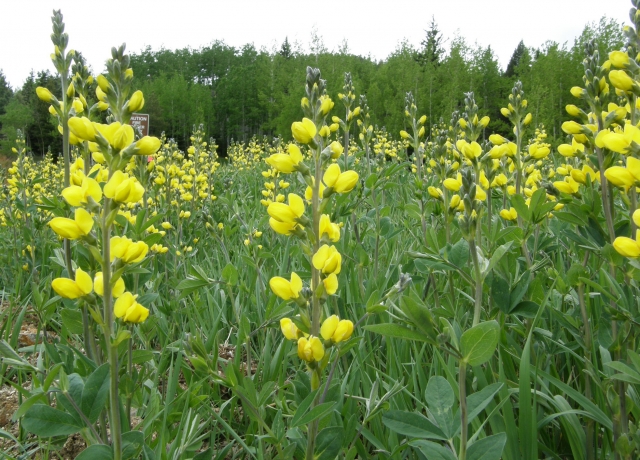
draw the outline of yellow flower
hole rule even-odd
[[[632,217],[633,220],[636,226],[636,227],[640,227],[640,209],[636,209],[633,214]]]
[[[500,215],[503,219],[511,221],[513,221],[517,219],[517,214],[516,210],[512,207],[509,209],[504,209],[500,211]]]
[[[93,283],[93,287],[97,295],[103,296],[104,292],[104,285],[103,272],[97,272],[94,278]],[[125,284],[123,278],[118,278],[112,288],[112,298],[118,298],[123,294],[125,290]]]
[[[148,136],[144,136],[136,142],[135,147],[134,153],[138,155],[152,155],[156,153],[161,146],[161,141],[156,137]]]
[[[340,321],[338,315],[332,315],[325,319],[321,326],[320,335],[326,340],[330,340],[334,333]]]
[[[625,257],[634,258],[640,257],[640,245],[638,245],[637,241],[627,237],[618,237],[613,241],[613,246],[618,253]]]
[[[129,292],[126,292],[117,299],[114,305],[114,313],[117,318],[121,318],[124,322],[140,323],[146,320],[149,315],[149,310],[136,301],[137,296],[135,296]]]
[[[94,221],[90,214],[83,208],[76,208],[73,220],[67,218],[57,217],[51,220],[49,224],[53,231],[64,238],[71,239],[76,239],[88,235],[92,228],[94,223]]]
[[[339,142],[335,141],[333,141],[330,145],[330,149],[332,153],[331,157],[334,159],[339,158],[342,153],[344,152],[344,148],[343,147]]]
[[[310,363],[320,361],[324,356],[324,347],[321,341],[318,337],[312,336],[307,337],[301,337],[298,341],[298,354],[299,358],[305,361]]]
[[[93,124],[88,118],[84,117],[71,117],[68,122],[70,132],[80,139],[92,142],[95,142],[96,134],[96,129]]]
[[[359,176],[355,171],[346,171],[342,174],[338,164],[334,163],[328,167],[323,176],[323,182],[326,186],[331,188],[338,193],[346,193],[352,190],[358,182]]]
[[[339,320],[338,316],[332,315],[324,321],[321,327],[321,336],[327,341],[331,340],[336,343],[349,339],[352,334],[354,327],[353,323],[349,320]]]
[[[147,244],[143,241],[134,242],[130,239],[126,237],[115,236],[111,238],[110,245],[111,246],[110,250],[111,262],[116,258],[120,258],[124,263],[136,263],[141,261],[146,255],[149,249]]]
[[[135,203],[139,201],[144,194],[144,187],[134,178],[130,178],[129,175],[120,171],[116,171],[104,188],[103,192],[106,197],[122,203]]]
[[[475,199],[481,201],[482,201],[486,200],[487,196],[486,192],[479,186],[481,185],[476,184],[476,192]]]
[[[288,149],[289,154],[279,153],[273,154],[265,160],[268,164],[277,170],[282,173],[291,173],[297,170],[299,165],[303,159],[302,154],[299,147],[294,144],[289,144]]]
[[[50,90],[44,87],[38,87],[37,86],[36,91],[38,98],[47,103],[52,103],[57,100],[56,99],[54,95],[52,94]]]
[[[336,275],[340,273],[341,267],[341,255],[334,246],[329,246],[325,244],[319,248],[312,258],[312,262],[315,268],[322,271],[322,273],[327,274],[335,273]]]
[[[623,167],[619,166],[614,166],[607,169],[604,174],[607,180],[615,186],[627,189],[634,184],[636,180],[633,174],[627,169]]]
[[[81,186],[72,185],[62,190],[62,195],[69,205],[77,207],[87,203],[90,196],[95,202],[99,202],[102,197],[102,190],[97,181],[89,177],[83,176]]]
[[[134,140],[134,131],[132,126],[126,124],[124,125],[118,122],[114,122],[108,125],[95,123],[95,126],[97,130],[114,149],[119,151],[130,145]]]
[[[458,173],[456,179],[450,178],[445,179],[443,182],[443,186],[449,190],[455,192],[459,191],[462,185],[462,177],[460,173]]]
[[[323,280],[323,286],[324,284],[325,291],[328,295],[332,295],[336,293],[338,288],[338,281],[337,276],[334,272],[327,277]]]
[[[139,90],[134,92],[129,101],[128,111],[132,112],[136,112],[142,109],[145,103],[143,93]]]
[[[626,92],[630,91],[634,86],[634,80],[623,70],[613,70],[609,72],[609,79],[615,88]]]
[[[630,59],[626,52],[618,51],[614,51],[609,54],[609,59],[614,67],[622,69],[629,67]]]
[[[275,202],[270,204],[267,209],[267,211],[271,218],[283,223],[294,224],[298,222],[300,217],[304,214],[305,207],[302,198],[295,194],[292,193],[288,195],[288,200],[289,204],[279,203]]]
[[[271,278],[269,283],[272,290],[276,295],[284,300],[297,299],[303,286],[301,278],[294,272],[292,272],[290,281],[287,280],[281,277],[275,277]]]
[[[335,242],[339,241],[340,237],[340,227],[336,224],[331,222],[329,215],[323,214],[320,219],[319,226],[319,231],[321,239],[325,233],[331,242]]]
[[[309,144],[313,139],[317,133],[317,129],[313,121],[307,118],[303,118],[302,122],[294,122],[292,125],[292,133],[295,140],[303,144]]]
[[[431,186],[428,187],[428,192],[430,196],[437,199],[441,199],[443,197],[443,193],[441,189]]]
[[[93,284],[90,275],[78,268],[75,274],[75,281],[67,278],[57,278],[52,281],[52,287],[59,296],[69,299],[75,299],[90,294],[93,289]]]
[[[281,331],[287,340],[297,340],[298,336],[299,330],[293,321],[289,318],[281,318],[280,323]]]
[[[562,193],[570,194],[574,194],[578,192],[580,184],[573,179],[573,178],[569,176],[565,178],[565,181],[558,181],[552,182],[555,188]]]
[[[502,145],[507,142],[507,139],[506,139],[502,136],[498,134],[493,134],[489,136],[489,140],[492,144],[497,146]]]

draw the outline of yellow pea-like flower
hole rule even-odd
[[[281,318],[280,323],[281,331],[287,340],[297,340],[298,338],[299,330],[293,321],[289,318]]]
[[[103,296],[104,292],[104,287],[103,272],[97,272],[93,280],[93,288],[97,295]],[[121,296],[125,291],[126,287],[123,279],[119,277],[112,288],[112,297],[117,298]]]
[[[312,262],[315,268],[322,271],[325,274],[335,273],[336,275],[340,273],[341,267],[341,255],[334,246],[329,246],[325,244],[319,248],[312,258]]]
[[[633,174],[626,168],[619,166],[614,166],[607,169],[604,174],[608,181],[615,186],[627,189],[634,184],[636,180]]]
[[[321,341],[318,337],[312,336],[307,337],[301,337],[298,341],[298,354],[299,358],[309,363],[313,362],[317,362],[321,360],[324,356],[325,351],[323,345]]]
[[[136,112],[142,109],[144,106],[145,100],[142,91],[139,90],[134,92],[129,101],[128,110],[132,112]]]
[[[620,254],[625,257],[634,258],[640,257],[640,245],[638,245],[637,241],[627,237],[618,237],[614,240],[613,245],[614,249]]]
[[[307,118],[303,118],[302,122],[294,122],[291,127],[293,136],[295,140],[303,144],[309,144],[313,139],[317,133],[317,129],[313,121]]]
[[[94,223],[94,220],[88,212],[82,208],[76,208],[74,219],[71,219],[59,217],[52,219],[49,223],[50,226],[58,235],[68,239],[76,239],[88,235],[92,228]]]
[[[110,243],[110,250],[111,262],[116,258],[120,258],[124,263],[136,263],[141,261],[146,255],[149,249],[147,244],[143,241],[133,242],[130,238],[116,236],[111,238]]]
[[[335,242],[339,241],[340,237],[340,227],[336,224],[331,222],[329,215],[323,214],[320,219],[319,226],[319,231],[321,239],[325,233],[331,242]]]
[[[500,215],[503,219],[511,221],[513,221],[517,219],[517,214],[516,210],[512,207],[509,209],[504,209],[500,211]]]
[[[77,207],[87,203],[90,196],[95,202],[100,202],[102,195],[102,190],[99,184],[96,180],[86,176],[83,176],[82,181],[80,186],[72,185],[62,190],[61,194],[65,200],[72,206]]]
[[[354,325],[352,321],[343,319],[339,322],[335,331],[332,336],[332,340],[335,344],[349,339],[352,334],[354,329]]]
[[[69,299],[75,299],[90,294],[93,289],[93,284],[90,275],[79,268],[76,271],[74,280],[66,278],[57,278],[52,281],[52,287],[59,296]]]
[[[146,320],[149,315],[149,310],[136,301],[137,296],[135,296],[129,292],[126,292],[117,299],[114,305],[114,313],[117,318],[121,318],[124,322],[140,323]]]
[[[292,193],[288,195],[288,205],[283,203],[273,202],[268,206],[267,211],[271,218],[279,222],[290,224],[296,224],[300,218],[304,213],[305,207],[302,198],[295,194]]]
[[[336,293],[338,288],[338,281],[336,273],[332,273],[323,280],[323,283],[325,291],[328,295],[332,295]]]
[[[609,78],[614,87],[617,89],[627,92],[632,90],[635,84],[633,79],[623,70],[613,70],[609,72]]]
[[[303,286],[301,278],[294,272],[292,272],[290,280],[280,277],[275,277],[271,278],[269,283],[273,293],[284,300],[297,299]]]
[[[340,321],[338,315],[331,315],[323,321],[321,326],[320,333],[324,340],[330,340],[334,333]]]
[[[43,102],[50,103],[50,104],[56,100],[55,96],[52,94],[50,90],[44,87],[37,87],[36,89],[36,93],[39,99],[43,101]]]
[[[138,155],[152,155],[156,153],[161,146],[161,141],[157,137],[149,136],[144,136],[136,142],[135,147],[134,153]]]

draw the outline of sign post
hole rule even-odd
[[[130,122],[133,128],[139,131],[142,136],[149,136],[149,122],[150,118],[149,114],[133,113],[131,116]]]

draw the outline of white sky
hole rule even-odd
[[[195,49],[219,39],[237,47],[253,42],[257,48],[279,46],[287,35],[291,43],[298,40],[307,50],[312,32],[314,26],[329,50],[335,50],[345,38],[352,53],[383,59],[389,55],[404,37],[416,47],[423,38],[433,15],[444,37],[450,40],[457,32],[470,44],[491,45],[504,69],[519,40],[523,39],[526,45],[536,47],[548,40],[571,44],[587,23],[596,21],[605,16],[627,24],[631,0],[344,0],[301,1],[297,0],[137,0],[106,2],[80,0],[0,0],[0,67],[14,89],[22,85],[31,70],[54,70],[48,56],[52,51],[50,18],[53,9],[62,9],[71,47],[82,52],[95,73],[101,71],[112,47],[125,42],[129,51],[136,52],[148,45],[157,50],[162,46],[168,49],[190,47]]]

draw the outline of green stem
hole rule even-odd
[[[472,326],[476,326],[480,321],[482,301],[482,276],[479,263],[476,244],[475,239],[471,239],[469,243],[471,255],[473,261],[474,269],[475,276],[474,277],[475,284],[474,305],[474,314]]]
[[[460,408],[461,424],[460,447],[458,458],[458,460],[466,460],[468,429],[467,411],[466,390],[466,362],[461,360],[459,364],[459,374],[458,378],[459,390],[459,398]]]
[[[114,460],[121,460],[122,454],[121,426],[118,387],[118,358],[117,347],[112,343],[113,317],[111,278],[110,245],[111,224],[108,220],[109,211],[111,208],[111,200],[105,197],[101,224],[102,230],[102,238],[103,258],[102,262],[103,278],[103,305],[105,346],[108,348],[108,359],[110,371],[109,402],[110,400],[110,424],[112,444],[114,453]]]

